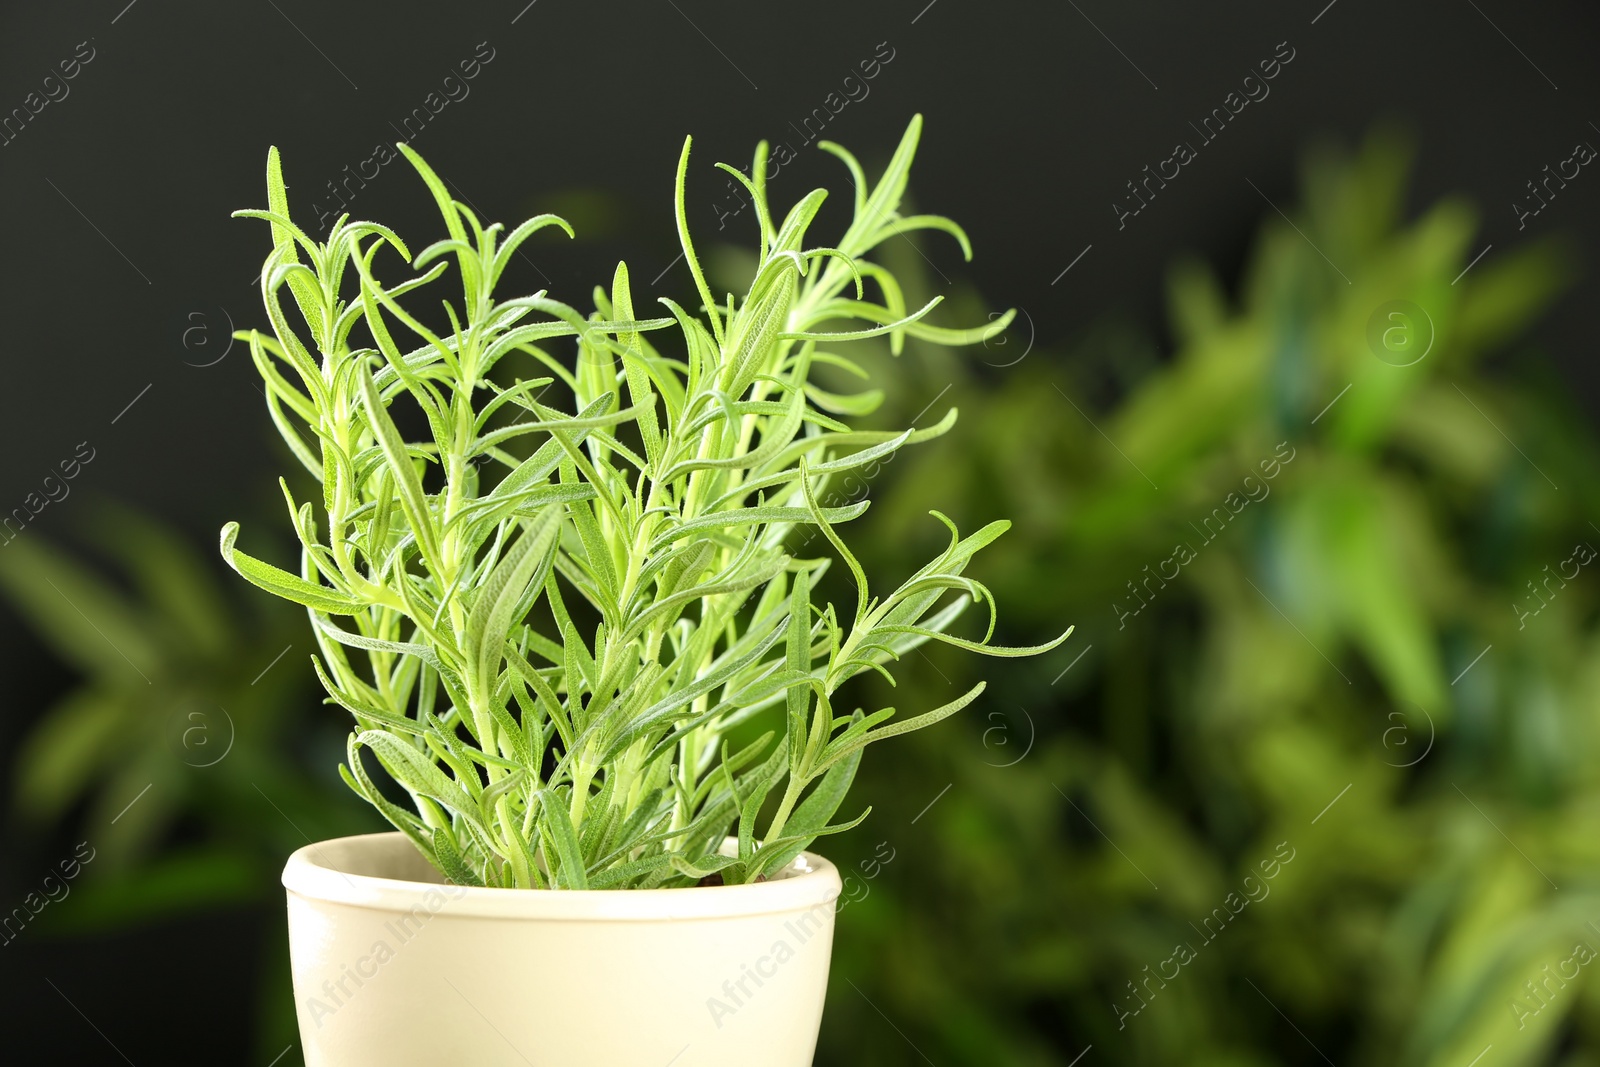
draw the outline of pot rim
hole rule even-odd
[[[334,838],[306,845],[290,854],[281,881],[291,896],[382,911],[409,912],[420,904],[433,913],[444,909],[455,915],[489,919],[643,921],[728,918],[805,910],[826,906],[831,914],[842,885],[837,869],[828,859],[803,851],[780,876],[757,884],[659,889],[539,890],[455,886],[441,881],[427,882],[355,873],[351,868],[372,857],[396,852],[398,846],[421,858],[411,841],[398,831]],[[445,905],[426,903],[425,898],[445,896]]]

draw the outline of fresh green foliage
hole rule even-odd
[[[915,118],[875,187],[844,148],[821,145],[845,163],[855,188],[853,221],[834,248],[803,244],[827,192],[811,191],[779,221],[768,211],[766,145],[758,146],[746,185],[759,223],[759,268],[743,300],[711,293],[684,217],[689,141],[676,169],[677,230],[701,304],[696,312],[663,297],[664,317],[640,319],[625,263],[587,315],[542,293],[500,300],[494,290],[519,244],[562,219],[542,214],[513,229],[483,224],[409,147],[399,146],[435,198],[448,236],[414,255],[389,228],[341,218],[321,244],[292,224],[276,150],[268,156],[268,209],[238,213],[270,222],[274,242],[261,279],[274,337],[246,333],[280,433],[323,490],[316,504],[283,493],[304,552],[296,574],[239,552],[237,523],[222,530],[223,557],[250,582],[308,608],[321,650],[316,670],[331,697],[355,716],[344,777],[456,883],[533,888],[611,888],[754,880],[781,868],[812,840],[860,822],[833,823],[866,745],[934,723],[972,702],[984,685],[915,718],[834,709],[838,687],[931,639],[998,656],[1042,652],[993,646],[994,604],[986,587],[963,573],[975,553],[1007,529],[998,521],[963,539],[950,522],[950,545],[888,596],[877,597],[837,527],[863,514],[865,501],[829,506],[828,482],[950,428],[956,412],[924,430],[860,432],[835,417],[870,413],[882,394],[833,395],[808,381],[816,364],[856,369],[836,348],[873,336],[969,345],[1006,328],[1010,313],[977,330],[948,330],[925,321],[939,300],[909,312],[893,274],[865,257],[886,240],[922,228],[950,232],[970,256],[966,235],[948,219],[898,213],[920,128]],[[785,549],[796,529],[815,528],[848,569],[857,595],[848,617],[811,597],[830,560],[793,558]],[[386,800],[362,761],[368,751],[413,798],[414,812]],[[418,306],[454,265],[458,290],[431,327]],[[988,630],[976,641],[945,632],[974,601],[989,608]],[[727,731],[770,709],[775,729],[735,752]],[[387,248],[420,273],[400,282],[380,281],[377,258]]]

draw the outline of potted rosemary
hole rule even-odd
[[[927,429],[863,433],[838,418],[869,413],[880,394],[834,395],[809,380],[816,365],[854,366],[837,348],[868,336],[968,345],[1005,328],[1010,313],[977,330],[946,330],[924,321],[939,300],[908,311],[893,275],[866,257],[886,239],[918,229],[945,230],[971,251],[954,222],[897,212],[921,126],[916,117],[875,187],[845,149],[823,143],[851,172],[855,217],[836,248],[803,243],[827,192],[811,191],[779,221],[768,212],[766,145],[758,146],[749,175],[723,166],[749,193],[759,228],[759,269],[743,300],[711,293],[685,223],[686,140],[675,178],[678,234],[702,304],[641,318],[625,264],[586,314],[541,292],[503,300],[495,290],[512,254],[536,231],[566,222],[543,214],[509,230],[479,221],[407,145],[398,146],[436,199],[447,236],[415,253],[387,227],[341,218],[319,244],[292,223],[277,153],[267,156],[268,208],[237,213],[269,222],[273,244],[260,278],[272,333],[245,332],[278,431],[323,490],[314,502],[283,492],[303,552],[296,573],[240,552],[236,522],[222,528],[221,554],[248,581],[306,608],[321,651],[312,663],[329,696],[355,718],[342,775],[397,831],[318,843],[294,853],[285,869],[295,990],[307,1064],[809,1064],[822,1011],[839,875],[809,844],[862,821],[835,819],[866,746],[943,720],[979,696],[981,684],[944,706],[909,717],[836,707],[839,686],[931,639],[1007,657],[1044,651],[992,646],[993,598],[964,569],[1008,524],[951,537],[949,547],[889,594],[877,597],[838,529],[868,506],[829,500],[828,482],[950,428],[956,412]],[[848,567],[856,602],[844,613],[811,592],[833,559]],[[977,641],[946,632],[974,601],[988,608],[988,631]],[[791,556],[801,527],[822,535],[826,557]],[[431,321],[421,299],[445,285],[452,295]],[[399,788],[378,785],[370,760]]]

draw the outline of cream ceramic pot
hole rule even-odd
[[[449,886],[401,833],[388,833],[341,838],[307,846],[292,854],[285,869],[293,982],[306,1067],[801,1067],[812,1063],[828,975],[839,874],[829,861],[805,852],[779,876],[756,885],[653,890],[541,891]]]

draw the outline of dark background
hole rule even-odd
[[[671,296],[687,291],[671,215],[671,178],[684,134],[697,138],[688,203],[702,242],[745,233],[748,215],[714,238],[724,182],[712,162],[746,163],[756,139],[788,140],[800,153],[771,183],[775,202],[788,204],[839,166],[791,130],[875,52],[893,56],[824,133],[879,166],[915,111],[928,121],[911,190],[917,205],[961,220],[977,249],[970,266],[940,242],[936,268],[975,286],[991,304],[1025,309],[1017,341],[1061,350],[1111,319],[1158,325],[1165,268],[1188,250],[1231,272],[1265,206],[1290,202],[1298,154],[1320,136],[1354,140],[1382,120],[1402,124],[1418,145],[1417,204],[1460,191],[1483,206],[1489,258],[1550,232],[1566,232],[1592,263],[1600,201],[1587,170],[1521,231],[1511,202],[1582,139],[1600,143],[1594,4],[1488,1],[1186,4],[1092,0],[1056,5],[954,1],[759,6],[677,0],[610,6],[551,0],[440,4],[103,2],[8,6],[0,19],[0,112],[10,112],[85,41],[95,57],[0,153],[4,246],[0,301],[8,382],[0,406],[0,510],[10,510],[84,440],[97,451],[66,501],[46,508],[26,536],[57,537],[95,494],[115,495],[210,538],[241,499],[271,500],[283,461],[242,346],[228,350],[227,327],[263,324],[254,274],[268,246],[262,224],[228,218],[234,208],[263,206],[265,148],[279,145],[295,209],[309,222],[326,183],[396,138],[394,127],[484,42],[494,57],[412,142],[485,218],[513,222],[544,209],[565,213],[580,229],[577,243],[533,242],[507,288],[543,288],[578,304],[619,258]],[[264,918],[246,914],[96,941],[18,943],[0,954],[11,1043],[43,1062],[120,1062],[98,1028],[137,1062],[173,1058],[173,1027],[210,1062],[235,1062],[249,1013],[234,985],[252,971],[251,948],[218,951]],[[1150,206],[1119,231],[1112,203],[1146,164],[1153,166],[1283,41],[1296,58]],[[69,678],[8,614],[0,613],[0,793],[19,733]],[[1587,410],[1600,388],[1588,345],[1595,278],[1586,272],[1536,334]],[[404,165],[388,165],[354,197],[349,210],[409,233],[433,233],[432,204]],[[36,881],[59,847],[8,832],[0,863],[4,907]]]

